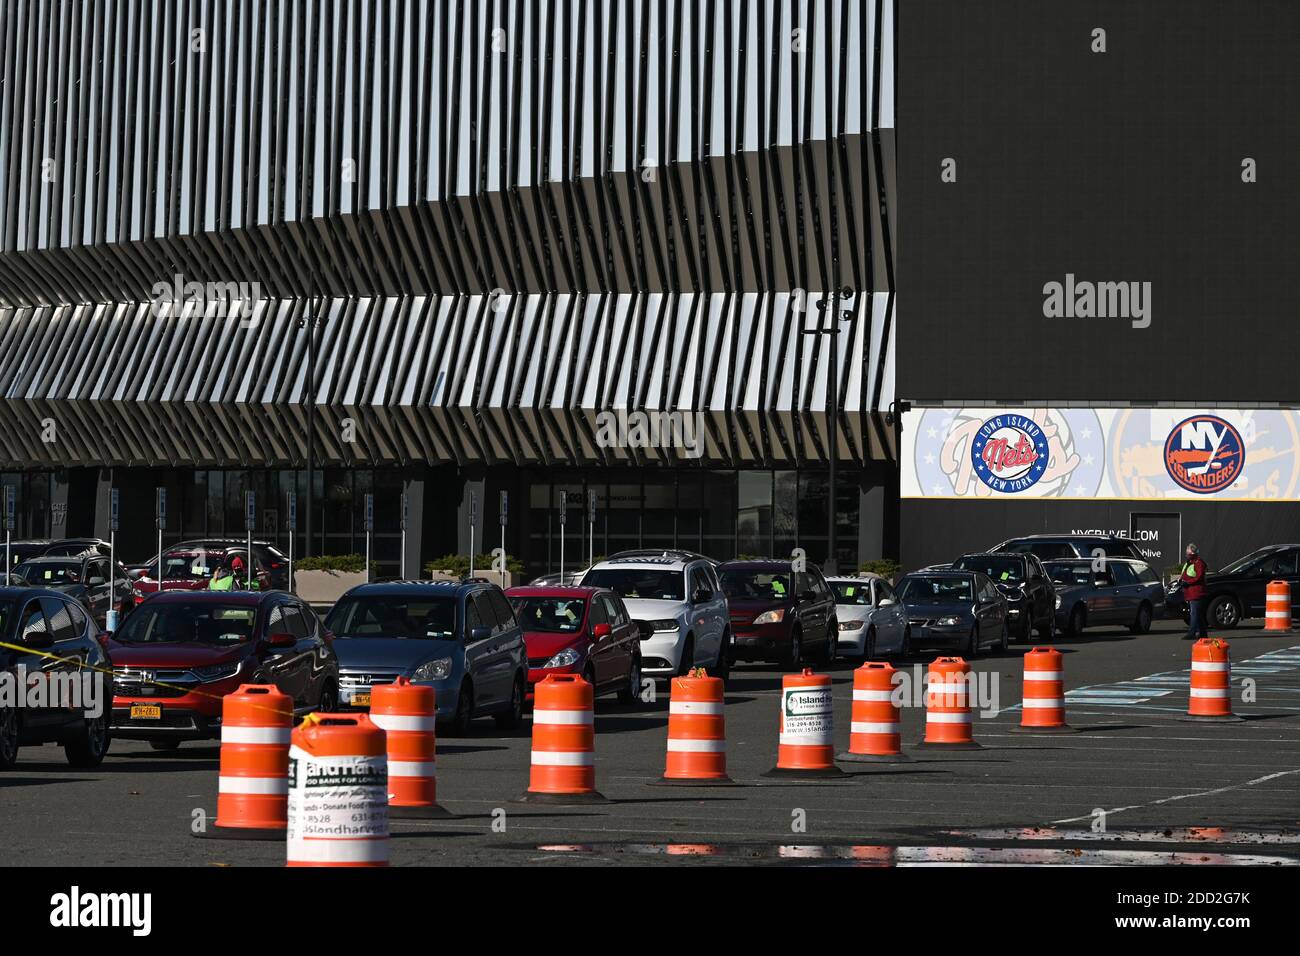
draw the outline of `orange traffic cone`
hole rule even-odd
[[[373,867],[388,866],[388,787],[385,733],[364,714],[311,714],[293,731],[290,752],[287,845],[287,866]]]
[[[292,699],[272,685],[249,685],[240,686],[223,698],[217,817],[213,825],[193,835],[201,838],[222,839],[280,840],[285,837],[287,813],[287,767],[293,712]]]
[[[1231,708],[1231,668],[1228,642],[1213,638],[1201,638],[1193,645],[1190,680],[1189,709],[1183,720],[1207,722],[1220,722],[1237,721],[1243,719],[1234,715]]]
[[[704,669],[697,669],[688,676],[675,678],[670,682],[671,690],[665,775],[656,783],[672,785],[718,786],[736,785],[727,775],[723,680],[705,675]]]
[[[373,686],[370,719],[385,732],[388,763],[388,801],[390,818],[445,818],[453,816],[436,802],[436,694],[432,686],[413,684],[407,677],[398,677],[395,682]]]
[[[1063,684],[1063,658],[1060,652],[1050,647],[1035,647],[1025,654],[1021,722],[1018,727],[1011,728],[1013,732],[1041,734],[1072,733],[1077,731],[1065,723],[1065,702]]]
[[[593,687],[578,674],[551,674],[535,685],[530,780],[530,787],[516,801],[558,804],[584,804],[609,802],[595,788]]]
[[[833,707],[830,675],[817,675],[808,667],[799,674],[784,674],[780,701],[778,757],[776,766],[764,775],[770,777],[792,777],[815,778],[844,776],[843,771],[834,765],[833,740]]]
[[[973,739],[968,676],[971,671],[969,664],[961,657],[939,657],[929,665],[925,698],[926,712],[926,731],[924,739],[918,746],[940,749],[959,750],[984,749]]]
[[[893,698],[895,669],[888,662],[864,662],[854,673],[853,701],[852,705],[849,750],[836,756],[836,760],[848,762],[907,762],[911,759],[900,752],[900,708]]]

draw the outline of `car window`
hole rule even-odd
[[[592,603],[590,614],[590,625],[593,629],[597,624],[608,624],[612,623],[609,617],[607,609],[602,601],[597,600]]]
[[[73,623],[68,604],[59,598],[48,597],[40,599],[54,642],[66,641],[74,637]]]
[[[1144,584],[1154,584],[1159,583],[1159,576],[1147,565],[1143,564],[1137,566],[1137,576],[1140,582]]]
[[[501,632],[501,624],[490,601],[486,592],[479,591],[472,595],[471,600],[478,613],[479,620],[482,624],[491,628],[494,636]]]
[[[285,618],[285,606],[282,604],[277,604],[270,609],[268,613],[265,630],[268,636],[273,634],[282,633],[291,633],[287,622]]]
[[[431,597],[414,597],[379,595],[360,595],[343,598],[329,613],[327,624],[334,636],[344,638],[382,638],[448,640],[454,638],[456,600],[449,596]],[[472,624],[470,620],[472,601],[466,601],[466,627],[479,623],[475,612]]]
[[[86,634],[88,620],[86,615],[79,604],[69,602],[65,605],[72,620],[73,632],[73,637],[80,637]]]
[[[884,600],[891,599],[896,599],[893,589],[887,581],[883,580],[877,580],[875,584],[877,591],[877,604]]]
[[[1045,566],[1048,575],[1055,584],[1062,586],[1086,585],[1091,583],[1090,565],[1082,562],[1047,562]]]
[[[1024,549],[1036,555],[1043,560],[1072,557],[1076,556],[1075,550],[1068,544],[1061,542],[1034,542]]]
[[[256,607],[247,604],[229,605],[204,602],[182,603],[148,601],[135,609],[114,637],[124,644],[162,643],[167,644],[192,643],[223,646],[244,643],[252,638]]]
[[[49,626],[44,612],[39,601],[35,600],[29,603],[24,610],[21,620],[20,635],[25,640],[30,637],[49,633]]]
[[[600,602],[604,605],[607,616],[611,624],[616,627],[625,626],[628,622],[626,614],[617,598],[611,594],[600,595]]]
[[[287,603],[283,608],[283,613],[288,630],[293,635],[300,640],[307,638],[307,632],[305,623],[302,618],[297,607]]]
[[[56,587],[81,583],[81,578],[83,567],[81,561],[35,561],[19,564],[13,571],[13,576],[33,586]]]
[[[725,570],[721,573],[721,586],[725,595],[733,599],[786,600],[791,592],[791,575],[787,572],[782,572],[747,570],[738,568]]]
[[[505,597],[503,593],[497,590],[488,591],[489,598],[502,631],[511,630],[517,626],[516,617],[510,603]]]
[[[647,599],[680,601],[684,599],[684,576],[681,571],[655,568],[632,568],[598,567],[586,573],[583,577],[584,586],[609,588],[625,599]]]
[[[1295,575],[1297,571],[1297,553],[1293,548],[1278,552],[1274,557],[1265,560],[1261,566],[1261,573],[1268,575]]]
[[[904,579],[900,586],[899,595],[905,603],[912,604],[968,603],[972,601],[974,590],[971,578],[949,575],[920,575]]]
[[[835,581],[830,583],[837,604],[848,606],[868,606],[871,602],[871,580],[862,581]]]
[[[1002,555],[984,555],[982,556],[967,556],[960,559],[954,564],[954,568],[964,570],[977,571],[988,576],[991,580],[1008,585],[1017,585],[1025,582],[1025,559],[1018,556]]]
[[[1137,576],[1131,566],[1124,562],[1120,561],[1110,562],[1108,566],[1117,585],[1124,586],[1136,585],[1138,582]]]
[[[690,588],[691,596],[694,597],[696,590],[706,590],[711,598],[714,590],[707,576],[701,567],[695,567],[691,573],[691,586]]]

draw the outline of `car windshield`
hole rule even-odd
[[[510,600],[520,624],[525,631],[552,633],[573,633],[580,629],[585,613],[586,600],[551,597],[511,597]]]
[[[126,644],[172,644],[193,643],[218,646],[244,643],[252,638],[257,608],[253,606],[203,603],[159,603],[149,602],[134,610],[114,636],[118,642]]]
[[[1054,584],[1065,586],[1086,585],[1091,583],[1091,564],[1086,562],[1046,562],[1044,567]]]
[[[934,575],[905,578],[899,589],[900,599],[907,604],[934,604],[967,603],[972,602],[972,584],[969,578],[963,577]]]
[[[1231,574],[1241,572],[1277,552],[1275,548],[1264,548],[1251,553],[1234,561],[1222,569],[1221,573]]]
[[[868,581],[828,581],[835,595],[837,605],[863,606],[871,604],[870,592],[870,585]]]
[[[788,599],[791,593],[791,575],[786,572],[778,572],[734,569],[721,571],[720,582],[723,590],[729,599],[749,599],[783,601]]]
[[[162,575],[164,580],[207,580],[222,563],[222,555],[211,552],[172,552],[163,555]],[[156,561],[149,568],[149,573],[157,573]]]
[[[959,559],[953,566],[958,569],[981,572],[997,583],[1015,585],[1023,583],[1025,578],[1023,560],[1018,558],[990,556],[970,556]]]
[[[684,595],[682,571],[647,568],[598,568],[590,571],[583,577],[583,585],[607,588],[614,591],[624,598],[681,601]]]
[[[342,599],[328,615],[327,626],[338,638],[382,638],[438,640],[450,640],[455,636],[456,602],[454,597],[412,598],[397,596],[360,596]]]
[[[81,562],[26,562],[17,566],[12,573],[14,577],[32,586],[50,586],[55,587],[80,583],[82,567]]]

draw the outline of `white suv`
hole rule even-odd
[[[632,619],[647,624],[641,646],[643,674],[669,677],[686,674],[692,667],[705,666],[711,674],[725,678],[729,665],[731,635],[727,601],[718,582],[713,562],[701,555],[675,550],[624,551],[599,562],[582,575],[581,585],[606,587],[620,594]]]

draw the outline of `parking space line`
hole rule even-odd
[[[1242,789],[1300,772],[1300,767],[1270,774],[1241,783],[1213,789],[1175,795],[1142,804],[1137,804],[1105,810],[1106,817],[1131,810],[1157,806],[1184,800],[1217,795]],[[1078,822],[1094,819],[1093,812],[1079,816],[1050,821],[1052,825]]]

